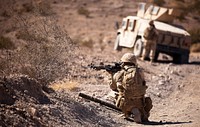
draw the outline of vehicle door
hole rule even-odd
[[[125,46],[126,47],[127,36],[128,34],[128,29],[129,19],[124,19],[122,23],[122,31],[120,37],[120,41],[119,45],[121,46]]]
[[[128,47],[133,47],[135,41],[137,36],[136,27],[136,20],[130,19],[129,19],[127,23],[127,27],[125,31],[124,32],[123,37],[124,35],[123,40],[123,46]]]
[[[129,22],[128,33],[127,40],[127,44],[129,47],[133,47],[136,40],[137,34],[137,21],[136,20],[132,20]]]

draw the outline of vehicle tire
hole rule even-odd
[[[186,53],[182,55],[181,58],[181,62],[182,64],[186,64],[189,63],[189,53]]]
[[[121,34],[117,35],[117,37],[115,41],[114,48],[114,50],[121,51],[122,49],[121,45],[120,47],[119,45],[120,39],[120,35]]]
[[[140,37],[139,40],[138,38],[134,46],[133,53],[136,55],[134,56],[141,57],[142,56],[143,50],[143,43]]]
[[[187,64],[189,61],[189,53],[185,53],[181,54],[174,54],[173,57],[173,62],[179,64]]]

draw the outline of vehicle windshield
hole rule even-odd
[[[126,21],[122,21],[122,27],[126,25]]]

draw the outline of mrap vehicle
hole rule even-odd
[[[178,17],[179,13],[173,9],[170,9],[157,6],[149,6],[146,10],[145,8],[146,4],[144,3],[140,3],[138,7],[138,9],[137,16],[128,16],[124,18],[123,18],[121,27],[117,32],[117,36],[114,47],[115,50],[121,50],[123,47],[128,48],[132,48],[135,55],[139,57],[142,55],[144,47],[143,46],[144,39],[143,36],[145,30],[148,26],[150,20],[154,20],[154,24],[158,32],[157,44],[156,49],[155,60],[157,60],[159,55],[159,53],[164,53],[171,56],[173,58],[173,62],[176,63],[188,63],[189,59],[191,41],[191,37],[189,33],[181,26],[175,25],[173,24],[173,20],[177,15]]]

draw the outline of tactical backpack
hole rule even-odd
[[[125,68],[124,77],[122,83],[123,81],[123,85],[125,89],[125,96],[129,98],[140,97],[144,96],[146,91],[147,86],[146,85],[144,79],[144,77],[142,77],[140,68],[131,66],[132,67]]]

